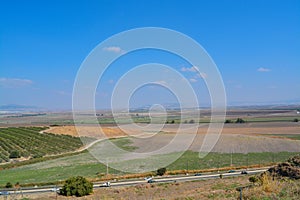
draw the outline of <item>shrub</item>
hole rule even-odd
[[[226,122],[224,123],[232,123],[232,121],[228,119],[224,121]]]
[[[5,186],[5,188],[12,188],[14,186],[9,182],[7,182]]]
[[[9,158],[20,158],[20,152],[16,150],[14,150],[10,152]]]
[[[67,179],[65,183],[60,191],[60,194],[66,196],[71,196],[76,195],[74,196],[79,197],[91,194],[93,191],[93,184],[83,177],[79,176],[75,177],[72,177],[68,179]]]
[[[188,122],[191,124],[195,123],[196,122],[192,119]]]
[[[256,176],[253,176],[249,177],[249,182],[253,183],[253,184],[259,181],[259,180]]]
[[[166,172],[166,168],[159,168],[157,171],[157,175],[161,176],[165,174]]]
[[[299,121],[296,117],[293,121],[294,122],[298,122]]]
[[[294,156],[288,159],[288,162],[292,164],[294,166],[300,167],[300,155],[295,155],[297,156]]]
[[[234,122],[237,123],[246,123],[244,122],[246,121],[241,118],[236,118],[238,119]]]

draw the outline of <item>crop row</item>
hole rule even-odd
[[[59,135],[48,133],[40,133],[40,131],[44,130],[44,127],[21,127],[17,128],[0,128],[0,162],[6,162],[10,160],[10,158],[25,157],[29,158],[42,157],[46,155],[52,155],[64,153],[73,151],[81,147],[82,145],[80,138],[67,135]]]

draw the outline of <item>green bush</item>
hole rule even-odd
[[[12,188],[14,186],[9,182],[7,182],[5,186],[5,188]]]
[[[251,176],[250,178],[249,176],[249,182],[253,183],[253,184],[257,182],[258,182],[259,179],[255,176]]]
[[[299,121],[296,117],[293,121],[294,122],[298,122]]]
[[[14,150],[10,152],[9,158],[20,158],[21,156],[20,157],[20,152],[16,150]]]
[[[165,174],[166,172],[166,168],[159,168],[157,171],[157,175],[161,176]]]
[[[195,123],[196,122],[192,119],[188,122],[191,124]]]
[[[224,123],[232,123],[232,121],[228,119],[224,121],[226,122]]]
[[[65,183],[60,191],[60,194],[66,196],[74,196],[79,197],[91,194],[93,191],[93,184],[83,177],[79,176],[77,177],[72,177],[68,179],[67,179]]]
[[[237,123],[246,123],[244,122],[246,121],[241,118],[236,118],[238,119],[234,122]]]

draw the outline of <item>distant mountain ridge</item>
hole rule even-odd
[[[36,106],[28,106],[24,105],[12,104],[8,104],[6,105],[0,105],[0,110],[3,111],[33,111],[42,110],[42,109]]]

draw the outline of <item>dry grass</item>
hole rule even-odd
[[[300,123],[294,123],[284,122],[286,123],[278,122],[269,123],[257,123],[235,124],[225,124],[221,134],[240,134],[245,135],[252,134],[250,135],[271,134],[299,134],[300,128]],[[49,132],[57,134],[66,134],[74,136],[78,136],[78,131],[80,131],[80,134],[85,136],[98,137],[100,133],[105,133],[108,137],[112,137],[126,135],[121,129],[116,126],[101,126],[100,130],[98,126],[92,125],[84,125],[76,127],[72,125],[68,125],[64,126],[57,126],[51,127],[44,132]],[[173,134],[177,132],[178,125],[166,125],[162,131],[166,133]],[[208,126],[206,125],[198,128],[198,134],[206,134],[207,132]],[[136,134],[140,132],[140,130],[136,130],[132,129],[130,134]],[[189,133],[188,131],[185,133]]]
[[[259,184],[254,187],[249,188],[243,190],[243,199],[247,200],[247,199],[251,200],[262,199],[290,199],[288,200],[295,199],[300,199],[300,181],[298,180],[292,180],[287,178],[283,178],[277,179],[279,178],[272,179],[274,178],[269,175],[265,174],[263,174],[260,178]]]
[[[102,138],[104,133],[107,137],[111,138],[121,136],[125,136],[126,134],[121,130],[117,127],[102,127],[101,129],[97,126],[78,126],[76,127],[72,125],[67,125],[69,126],[57,126],[51,127],[43,132],[47,132],[57,134],[63,134],[75,136],[84,136],[98,138]]]

